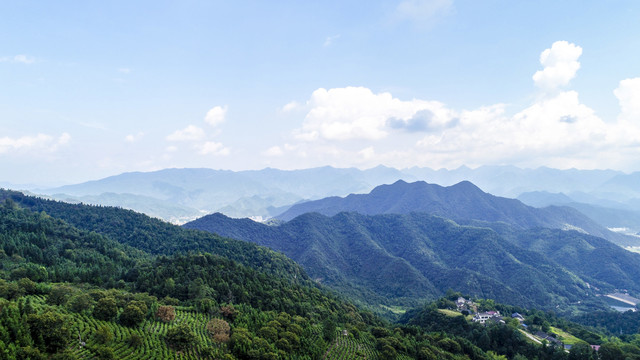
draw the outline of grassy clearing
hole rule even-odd
[[[565,344],[573,345],[577,343],[578,342],[583,342],[583,341],[576,337],[558,328],[552,327],[550,327],[552,333],[556,334],[558,339],[564,343]]]
[[[461,316],[463,315],[459,312],[451,310],[445,309],[438,309],[438,311],[446,315],[452,317]]]
[[[406,313],[406,309],[402,307],[396,306],[390,306],[382,305],[381,303],[380,307],[397,315],[402,315]]]

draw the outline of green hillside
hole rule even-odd
[[[244,219],[232,219],[219,214],[209,215],[184,226],[254,242],[282,252],[301,264],[313,279],[370,305],[398,305],[411,306],[442,295],[450,287],[475,296],[495,299],[505,303],[571,312],[576,310],[575,304],[605,307],[595,295],[618,288],[624,288],[636,293],[640,292],[640,258],[605,240],[573,231],[551,230],[519,230],[503,223],[478,222],[476,226],[462,226],[448,220],[422,213],[392,214],[369,216],[352,213],[341,213],[332,217],[309,213],[277,226],[269,226]]]
[[[91,206],[47,200],[25,195],[19,192],[0,190],[0,200],[9,199],[20,206],[35,212],[43,212],[80,229],[100,234],[122,244],[128,245],[153,255],[168,255],[180,252],[207,252],[231,259],[252,268],[292,279],[303,281],[307,278],[303,270],[287,257],[263,247],[250,243],[229,239],[199,231],[191,231],[133,211],[114,207]]]
[[[187,250],[179,252],[179,245],[167,243],[165,249],[178,249],[176,253],[152,254],[112,240],[117,224],[134,230],[147,226],[149,238],[159,237],[168,242],[188,240],[198,232],[169,227],[175,232],[188,234],[174,238],[148,225],[155,221],[144,217],[142,223],[136,223],[137,215],[118,209],[74,205],[78,213],[60,211],[71,218],[83,212],[88,216],[96,216],[93,227],[106,229],[103,233],[81,229],[43,212],[34,212],[9,199],[0,205],[0,359],[351,359],[363,355],[372,359],[422,359],[425,351],[437,358],[458,359],[492,359],[475,346],[441,347],[427,332],[396,330],[372,314],[341,299],[297,274],[278,275],[290,267],[299,268],[289,260],[282,262],[268,250],[255,245],[233,245],[239,241],[202,234],[202,238],[218,244],[213,248],[225,250],[225,242],[235,253],[232,257],[245,260],[245,264],[225,256],[192,250],[193,243],[186,241]],[[19,203],[46,204],[55,210],[68,207],[23,196]],[[128,224],[111,214],[128,214]],[[441,333],[438,337],[456,343],[457,339]],[[343,338],[341,329],[347,329],[347,338]]]
[[[410,183],[401,180],[389,185],[380,185],[367,194],[352,194],[345,197],[332,197],[296,204],[276,218],[288,221],[300,215],[311,212],[315,212],[330,216],[343,212],[356,212],[367,215],[392,214],[408,214],[414,212],[426,213],[443,217],[464,224],[470,221],[499,222],[506,223],[517,229],[529,229],[539,227],[563,229],[579,229],[593,235],[601,237],[625,246],[638,243],[638,239],[613,232],[572,208],[566,207],[552,206],[540,209],[527,206],[518,200],[496,196],[484,192],[468,180],[446,187],[421,181]]]

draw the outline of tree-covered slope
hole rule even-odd
[[[193,252],[155,256],[126,245],[121,244],[97,233],[78,229],[44,213],[34,213],[26,209],[20,209],[14,202],[5,202],[0,207],[0,277],[12,280],[27,278],[36,282],[66,282],[85,283],[105,287],[125,286],[136,291],[147,292],[161,298],[168,296],[195,304],[203,298],[211,299],[218,303],[232,302],[249,304],[263,310],[286,310],[299,313],[313,314],[315,310],[306,303],[328,303],[328,311],[335,311],[339,303],[333,296],[320,290],[304,276],[291,278],[263,272],[241,264],[231,259],[213,254]],[[272,263],[270,267],[279,268],[279,263]]]
[[[154,255],[114,241],[108,236],[77,228],[44,212],[33,212],[8,199],[0,205],[0,359],[320,359],[336,360],[364,356],[370,359],[466,359],[489,360],[493,357],[468,341],[444,333],[432,334],[416,329],[392,328],[370,313],[362,310],[303,279],[279,276],[277,272],[260,271],[228,258],[203,252],[190,252]],[[110,209],[88,207],[104,221],[121,224],[118,217],[110,218]],[[22,198],[24,204],[38,199]]]
[[[377,215],[369,216],[353,213],[341,213],[330,218],[316,213],[309,213],[278,226],[269,226],[246,220],[232,219],[220,214],[210,215],[184,225],[264,245],[283,252],[301,264],[313,278],[368,303],[411,304],[418,300],[439,296],[451,287],[475,296],[497,299],[505,303],[549,308],[591,298],[594,293],[585,282],[595,283],[604,291],[623,285],[633,291],[640,291],[640,283],[635,276],[640,270],[640,256],[628,252],[605,240],[572,231],[519,230],[502,223],[500,233],[485,227],[461,226],[449,220],[422,213]],[[540,246],[524,246],[533,235]]]
[[[297,204],[276,218],[287,221],[307,212],[316,212],[329,216],[345,211],[352,211],[369,215],[397,213],[402,214],[414,212],[422,212],[449,218],[461,223],[473,220],[492,222],[504,222],[521,229],[540,227],[568,229],[580,229],[593,235],[603,237],[615,242],[627,242],[626,236],[612,232],[572,208],[553,206],[542,209],[530,207],[517,200],[494,196],[484,192],[467,180],[448,187],[422,182],[407,183],[401,180],[389,185],[380,185],[367,194],[352,194],[343,198],[333,197]]]
[[[563,231],[555,229],[543,229],[539,228],[523,231],[505,233],[505,238],[511,241],[519,247],[540,253],[557,263],[579,275],[586,281],[608,290],[619,289],[627,289],[640,295],[640,254],[629,252],[604,239],[572,231]]]
[[[17,280],[25,277],[37,281],[49,281],[53,282],[68,281],[84,282],[99,285],[108,285],[112,286],[140,261],[148,258],[148,254],[95,233],[77,229],[44,213],[34,213],[28,210],[19,209],[15,203],[10,201],[0,205],[0,256],[2,260],[1,270],[3,277]]]
[[[19,192],[0,190],[0,200],[9,199],[21,206],[35,212],[45,212],[51,216],[62,220],[75,227],[100,234],[120,243],[128,245],[154,255],[162,254],[167,255],[178,252],[201,251],[207,252],[231,259],[252,268],[288,278],[307,279],[306,275],[299,266],[287,257],[263,247],[257,246],[252,243],[225,238],[200,231],[188,230],[136,212],[114,207],[91,206],[82,204],[72,204],[27,196]]]

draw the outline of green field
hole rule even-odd
[[[380,304],[380,307],[397,315],[402,315],[406,313],[406,309],[402,307],[398,306],[388,306]]]
[[[463,315],[459,312],[451,310],[445,309],[438,309],[438,311],[448,316],[453,317],[461,316]]]
[[[573,345],[579,342],[585,342],[578,338],[564,331],[563,330],[552,326],[551,328],[551,332],[557,335],[557,338],[565,344],[572,345]]]

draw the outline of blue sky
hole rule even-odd
[[[238,170],[271,167],[291,169],[328,165],[367,168],[382,164],[399,168],[415,166],[446,167],[510,164],[523,167],[608,168],[630,171],[640,170],[640,5],[637,1],[501,1],[403,0],[378,1],[120,1],[98,2],[58,1],[0,1],[0,182],[51,184],[85,181],[129,171],[147,171],[170,167],[203,167]]]

